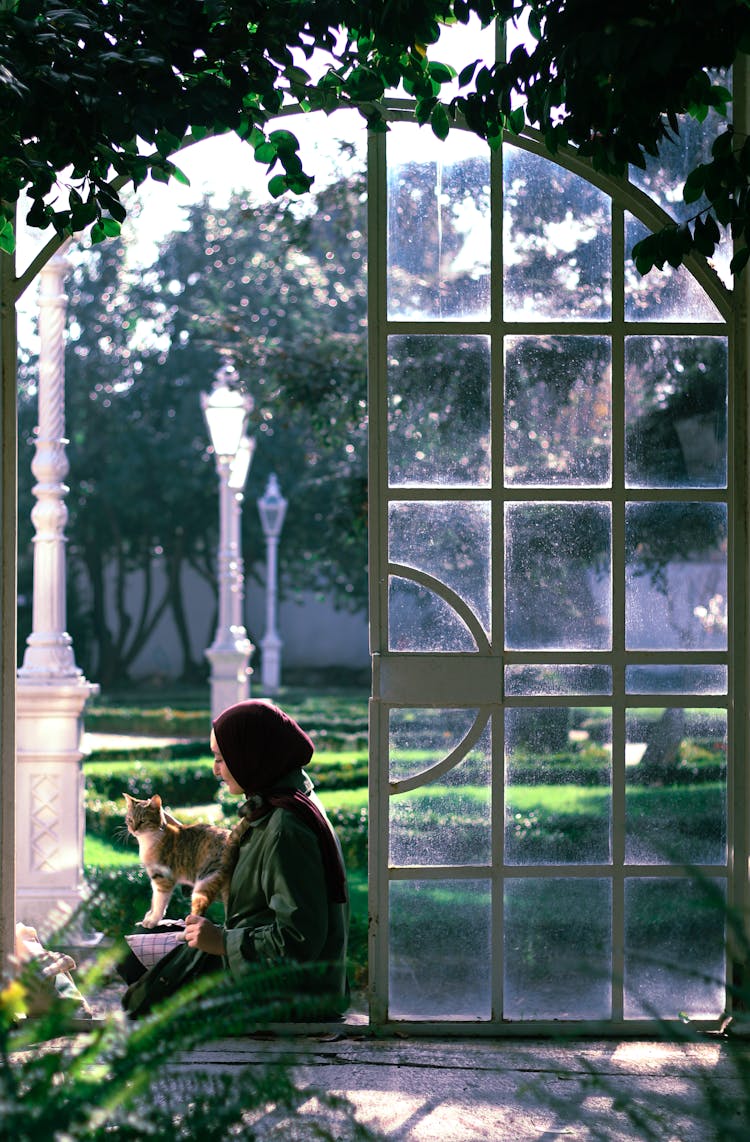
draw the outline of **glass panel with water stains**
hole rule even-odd
[[[424,772],[440,762],[460,746],[475,725],[479,711],[475,709],[457,708],[428,708],[407,707],[390,709],[389,714],[389,781],[402,781]]]
[[[626,860],[634,864],[723,864],[727,856],[727,792],[726,787],[727,719],[726,710],[667,707],[628,710],[626,717]]]
[[[640,665],[626,666],[626,691],[631,694],[678,694],[721,695],[727,693],[728,681],[728,667],[720,665],[644,664]]]
[[[437,880],[393,881],[390,886],[390,1016],[395,1019],[489,1020],[491,1013],[491,889],[488,880],[445,879]]]
[[[504,312],[506,320],[561,319],[607,319],[611,313],[611,204],[608,196],[576,174],[565,170],[551,160],[508,144],[503,149],[504,174],[503,266]]]
[[[608,504],[582,502],[553,504],[537,503],[515,503],[506,506],[505,559],[506,602],[505,607],[505,639],[508,649],[590,650],[607,649],[611,646],[611,589],[610,576],[611,514]]]
[[[505,480],[510,486],[604,486],[610,479],[611,417],[611,346],[609,338],[578,336],[508,337],[505,342]]]
[[[467,864],[488,864],[491,860],[490,818],[491,814],[491,753],[489,728],[485,728],[473,745],[460,747],[477,723],[478,710],[405,708],[391,710],[389,717],[389,741],[390,781],[397,782],[425,773],[425,782],[414,790],[392,794],[390,798],[390,859],[392,865]],[[455,750],[456,762],[445,772],[430,778],[429,771],[447,760]]]
[[[724,487],[727,479],[727,415],[728,347],[724,337],[631,337],[625,340],[626,483],[630,487]]]
[[[727,508],[724,504],[688,502],[640,502],[626,505],[626,644],[628,649],[693,650],[725,650],[727,643]]]
[[[479,647],[468,626],[446,601],[425,587],[399,576],[391,576],[389,580],[388,609],[389,632],[388,639],[389,650],[404,652],[476,652]]]
[[[725,933],[726,921],[725,882],[713,879],[695,880],[659,877],[625,879],[625,940],[624,1013],[626,1019],[649,1018],[716,1018],[723,1012],[725,999]]]
[[[555,877],[545,880],[530,878],[506,880],[504,939],[504,1018],[516,1020],[548,1019],[563,1020],[604,1019],[611,1016],[611,883],[601,878],[590,880]]]
[[[390,337],[388,341],[388,461],[389,481],[392,486],[481,486],[488,484],[490,469],[490,365],[489,338],[482,336],[414,335]]]
[[[510,664],[504,668],[505,692],[506,696],[547,696],[608,694],[612,693],[612,671],[610,666],[604,666],[580,664]]]
[[[706,118],[702,121],[687,114],[678,116],[679,132],[671,133],[660,141],[658,156],[645,155],[645,170],[631,165],[629,173],[630,180],[677,221],[684,222],[693,219],[708,207],[709,202],[705,194],[694,202],[685,203],[682,192],[685,180],[690,171],[699,165],[710,161],[712,146],[718,135],[727,129],[727,119],[711,107]],[[725,284],[731,288],[733,284],[729,268],[732,252],[731,236],[723,233],[719,246],[711,259],[711,263]],[[732,92],[732,71],[709,70],[711,81]],[[732,103],[726,108],[731,121]]]
[[[505,822],[505,856],[507,864],[518,864],[607,863],[610,859],[611,778],[611,711],[607,709],[538,706],[507,709],[505,713],[505,777],[506,781]]]
[[[390,798],[390,860],[393,865],[408,866],[431,865],[487,865],[491,863],[491,756],[488,731],[486,730],[466,758],[448,771],[416,789],[407,792],[392,794]]]
[[[490,239],[490,173],[489,148],[478,136],[457,130],[451,133],[451,147],[446,147],[429,132],[412,125],[394,123],[388,135],[387,241],[388,245],[387,296],[388,316],[393,319],[485,319],[489,317]]]
[[[435,593],[440,594],[440,583],[457,594],[468,606],[485,631],[489,631],[490,561],[490,507],[486,503],[433,501],[429,502],[404,501],[391,503],[389,510],[389,560],[425,572],[439,582],[435,586]]]
[[[662,270],[641,276],[637,271],[630,255],[633,245],[651,233],[642,223],[626,213],[625,308],[625,318],[630,321],[719,322],[723,319],[718,309],[685,266],[675,269],[666,262]]]

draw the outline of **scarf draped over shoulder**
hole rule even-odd
[[[231,864],[236,863],[240,842],[250,826],[275,808],[284,808],[291,812],[310,828],[318,840],[330,899],[335,902],[346,902],[346,877],[337,841],[328,820],[311,798],[298,789],[283,787],[283,779],[308,764],[314,751],[313,742],[293,718],[271,703],[257,699],[249,699],[226,709],[213,722],[214,735],[225,764],[248,798],[239,809],[240,821],[230,833],[228,853]]]

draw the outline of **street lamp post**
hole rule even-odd
[[[277,553],[279,538],[283,525],[288,502],[282,496],[276,475],[271,473],[264,495],[257,501],[266,544],[266,632],[261,642],[262,654],[262,680],[264,691],[270,694],[278,691],[280,684],[282,643],[277,630],[276,622],[277,600]]]
[[[225,708],[249,696],[250,659],[254,648],[247,635],[243,617],[244,572],[241,548],[241,508],[244,488],[254,449],[254,441],[245,435],[246,420],[252,407],[252,398],[230,386],[237,379],[233,366],[225,365],[218,372],[210,394],[201,394],[201,404],[215,456],[220,488],[218,567],[218,587],[219,603],[217,629],[213,643],[205,652],[211,667],[211,713],[213,719]]]

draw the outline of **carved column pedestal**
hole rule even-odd
[[[16,844],[16,919],[36,927],[43,937],[60,927],[76,909],[82,898],[82,860],[85,825],[82,773],[81,769],[82,711],[93,687],[81,676],[66,683],[19,678],[17,691]]]
[[[64,257],[57,254],[40,273],[39,423],[32,469],[35,478],[34,539],[33,619],[22,666],[18,671],[16,714],[16,920],[35,926],[44,937],[60,926],[81,901],[84,829],[84,805],[81,768],[82,714],[86,701],[99,687],[86,681],[75,662],[71,637],[66,631],[66,583],[65,536],[68,463],[65,450],[64,339],[66,304],[63,281],[69,267]]]

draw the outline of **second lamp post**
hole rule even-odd
[[[220,486],[220,518],[218,560],[218,620],[214,642],[205,652],[211,667],[211,715],[213,720],[224,708],[249,697],[250,658],[254,649],[244,625],[244,570],[241,547],[241,507],[244,488],[254,449],[254,441],[245,434],[247,418],[253,404],[251,397],[230,386],[237,379],[233,366],[225,365],[218,372],[210,394],[201,394],[201,403],[215,456]]]

